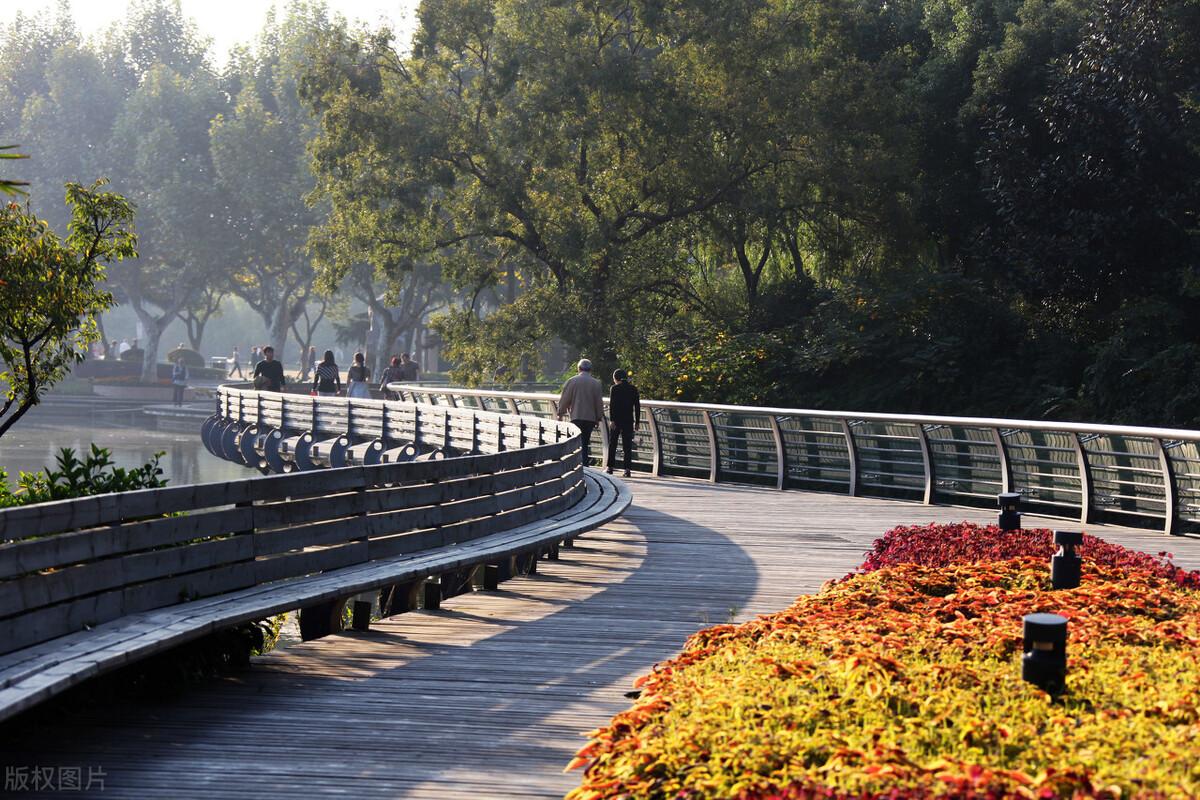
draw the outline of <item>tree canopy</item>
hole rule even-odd
[[[102,288],[106,265],[136,256],[132,206],[122,196],[103,190],[103,180],[88,187],[70,183],[65,197],[71,214],[68,234],[63,240],[27,208],[12,202],[0,209],[0,310],[0,361],[5,366],[0,378],[6,389],[0,408],[0,437],[38,401],[45,391],[66,375],[70,367],[82,359],[88,344],[97,340],[96,317],[113,304],[113,296]]]

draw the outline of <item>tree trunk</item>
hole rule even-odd
[[[198,317],[191,319],[185,319],[185,326],[190,348],[199,353],[205,327],[207,320],[202,320]]]
[[[285,353],[288,331],[291,322],[286,304],[281,304],[272,318],[267,320],[271,338],[270,345],[274,348],[276,360],[286,363],[286,357]]]
[[[136,304],[135,311],[146,332],[146,341],[143,347],[144,351],[142,364],[141,383],[156,383],[158,378],[157,373],[157,357],[161,339],[165,326],[160,319]]]
[[[100,341],[102,348],[103,356],[104,360],[109,360],[116,357],[116,353],[110,353],[110,347],[109,343],[103,322],[103,314],[97,314],[95,318],[97,326],[97,330],[101,338]]]

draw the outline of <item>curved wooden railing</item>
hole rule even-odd
[[[293,423],[318,434],[307,460],[338,468],[214,483],[127,492],[0,510],[0,653],[7,653],[135,613],[352,566],[452,546],[562,514],[586,494],[577,429],[566,423],[475,410],[431,409],[413,404],[289,396],[223,387],[220,437],[206,436],[245,461],[248,454],[267,459],[252,446],[286,444]],[[359,466],[340,466],[358,455]],[[461,457],[418,460],[430,455]],[[387,450],[369,444],[386,441]],[[395,455],[382,464],[382,453]]]
[[[1075,517],[1084,523],[1105,520],[1158,526],[1170,534],[1200,526],[1200,431],[1006,419],[867,413],[648,401],[642,403],[642,425],[635,454],[636,468],[658,475],[679,475],[725,481],[913,499],[928,503],[995,504],[997,493],[1019,492],[1026,509],[1051,515]],[[552,419],[557,395],[392,384],[404,400],[452,408],[477,408]],[[606,445],[607,433],[602,425],[598,432]]]

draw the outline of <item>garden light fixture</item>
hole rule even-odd
[[[1021,494],[1013,492],[1007,492],[998,494],[998,500],[1000,509],[999,520],[999,526],[1001,530],[1006,531],[1020,530],[1021,524],[1020,503]]]
[[[1068,619],[1059,615],[1047,613],[1034,613],[1023,616],[1023,637],[1022,678],[1052,695],[1061,695],[1065,690],[1067,626]]]
[[[1076,547],[1081,544],[1083,533],[1078,531],[1054,531],[1054,543],[1060,547],[1051,560],[1051,580],[1053,589],[1071,589],[1076,588],[1080,585],[1081,575],[1081,558],[1075,551]]]

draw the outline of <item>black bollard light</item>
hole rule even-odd
[[[999,520],[999,526],[1002,531],[1010,531],[1019,530],[1021,526],[1020,501],[1021,494],[1013,492],[1007,492],[998,494],[998,501],[1000,509]]]
[[[1060,547],[1051,560],[1051,576],[1052,586],[1055,590],[1076,588],[1080,585],[1081,577],[1081,558],[1075,551],[1076,547],[1081,544],[1083,533],[1078,531],[1054,531],[1054,543]]]
[[[1034,613],[1023,616],[1024,654],[1022,660],[1022,678],[1054,696],[1060,695],[1065,691],[1067,626],[1068,619],[1059,615],[1047,613]]]

